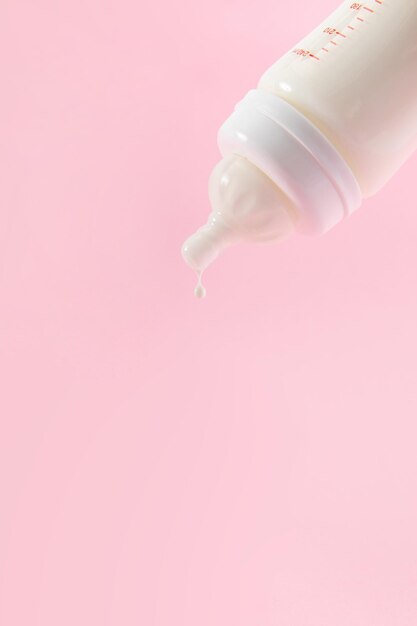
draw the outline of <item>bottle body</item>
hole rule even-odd
[[[346,161],[356,177],[364,198],[374,194],[385,184],[417,147],[417,2],[413,0],[369,0],[364,4],[349,0],[336,9],[330,16],[264,73],[258,84],[258,89],[270,92],[287,101],[312,121],[331,142]]]

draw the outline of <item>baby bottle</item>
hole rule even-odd
[[[381,189],[417,147],[417,0],[368,0],[364,3],[348,1],[342,3],[329,17],[274,64],[263,74],[256,88],[247,93],[218,131],[218,145],[223,158],[215,167],[209,179],[209,197],[212,208],[207,223],[186,240],[182,248],[183,258],[197,274],[199,281],[195,291],[198,298],[206,294],[200,280],[202,273],[224,248],[240,241],[277,241],[296,231],[307,234],[323,234],[358,208],[363,200]]]

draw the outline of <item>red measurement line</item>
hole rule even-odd
[[[375,0],[376,3],[377,1],[377,3],[382,5],[384,3],[380,0]]]
[[[369,7],[363,6],[363,9],[368,11],[374,13],[374,10],[370,9]]]
[[[315,59],[320,61],[320,59],[316,56],[314,54],[310,53],[309,56]]]
[[[347,36],[342,33],[338,31],[336,31],[336,34],[345,38],[347,38],[345,37]]]
[[[328,42],[336,46],[338,46],[336,45],[338,44],[333,41]]]
[[[356,19],[362,22],[366,21],[362,18],[358,17],[357,17]]]
[[[352,30],[355,30],[355,28],[349,25],[348,24],[348,28]]]
[[[327,52],[328,52],[330,51],[326,48],[323,48],[321,49]]]

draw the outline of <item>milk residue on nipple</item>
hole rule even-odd
[[[194,290],[194,295],[199,299],[203,299],[206,295],[206,290],[202,282],[202,276],[204,271],[217,257],[223,248],[231,244],[233,239],[233,232],[221,221],[220,216],[212,213],[207,224],[197,230],[192,236],[187,239],[182,248],[182,254],[184,259],[195,272],[197,276],[197,284]]]

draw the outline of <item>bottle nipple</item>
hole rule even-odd
[[[217,257],[219,253],[229,246],[240,241],[269,241],[281,239],[293,231],[296,219],[294,208],[289,199],[273,182],[269,177],[245,158],[234,154],[225,158],[214,168],[209,181],[209,195],[212,207],[208,222],[187,239],[182,248],[182,255],[187,264],[197,273],[198,282],[194,292],[197,298],[205,297],[205,290],[201,282],[202,273]]]

